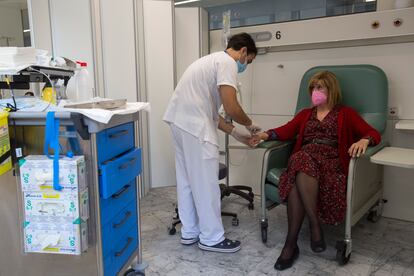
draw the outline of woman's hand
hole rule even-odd
[[[263,140],[267,140],[269,136],[268,135],[267,133],[263,132],[259,132],[252,136],[249,140],[249,144],[251,147],[255,147],[258,144]]]
[[[361,139],[357,142],[351,145],[351,146],[348,151],[349,155],[352,157],[358,157],[365,153],[368,146],[370,142],[370,140],[368,139],[362,138],[364,139]]]

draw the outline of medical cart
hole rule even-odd
[[[107,124],[100,123],[78,113],[64,111],[55,113],[55,118],[60,120],[60,132],[59,141],[63,152],[71,151],[76,155],[83,155],[85,159],[86,179],[89,195],[88,246],[80,255],[68,255],[33,253],[24,253],[22,234],[22,208],[19,169],[18,162],[15,162],[14,169],[0,176],[0,276],[43,275],[75,276],[90,275],[144,275],[144,266],[142,262],[140,215],[140,188],[139,175],[141,171],[141,150],[138,146],[138,124],[139,112],[122,115],[114,115]],[[43,154],[44,129],[47,112],[12,112],[9,116],[9,126],[13,150],[21,148],[24,156],[39,154]],[[132,265],[136,270],[128,269]]]

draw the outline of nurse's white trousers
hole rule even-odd
[[[177,188],[178,209],[180,218],[182,223],[181,234],[183,238],[193,238],[198,236],[201,243],[209,246],[214,245],[224,240],[224,231],[221,216],[221,197],[218,182],[219,158],[218,147],[213,144],[207,142],[201,141],[196,137],[171,124],[170,125],[174,141]]]

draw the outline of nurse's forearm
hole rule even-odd
[[[234,127],[231,123],[226,123],[224,118],[220,116],[219,117],[219,121],[218,128],[224,132],[228,134],[232,134],[231,133]]]
[[[237,97],[236,90],[232,87],[227,85],[223,85],[219,87],[220,96],[222,101],[223,107],[227,115],[231,117],[234,121],[242,125],[247,126],[251,125],[252,123],[251,119],[249,118],[243,110],[238,102]]]
[[[225,110],[227,115],[231,117],[231,119],[240,124],[246,126],[248,126],[252,124],[252,120],[248,117],[239,104],[238,103],[227,110]]]

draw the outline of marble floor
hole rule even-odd
[[[405,275],[414,275],[414,223],[405,222],[386,218],[381,218],[376,224],[363,219],[353,228],[353,251],[349,264],[340,267],[335,260],[335,241],[342,238],[343,227],[323,226],[328,249],[320,254],[316,254],[311,251],[309,244],[309,232],[305,223],[299,239],[300,255],[294,266],[286,271],[280,272],[274,270],[273,265],[283,246],[284,238],[287,230],[285,207],[280,206],[269,211],[269,228],[267,245],[262,243],[259,224],[260,216],[260,197],[255,197],[255,210],[248,210],[246,202],[235,196],[223,199],[222,210],[238,212],[240,221],[239,226],[232,226],[231,218],[224,216],[223,221],[227,237],[240,240],[243,248],[238,252],[233,254],[214,253],[200,250],[196,245],[184,246],[179,243],[180,232],[178,227],[176,235],[170,236],[167,229],[171,222],[176,195],[175,187],[153,189],[141,202],[143,258],[149,265],[146,271],[146,275],[206,275],[219,276],[246,275],[250,276],[263,275]]]

